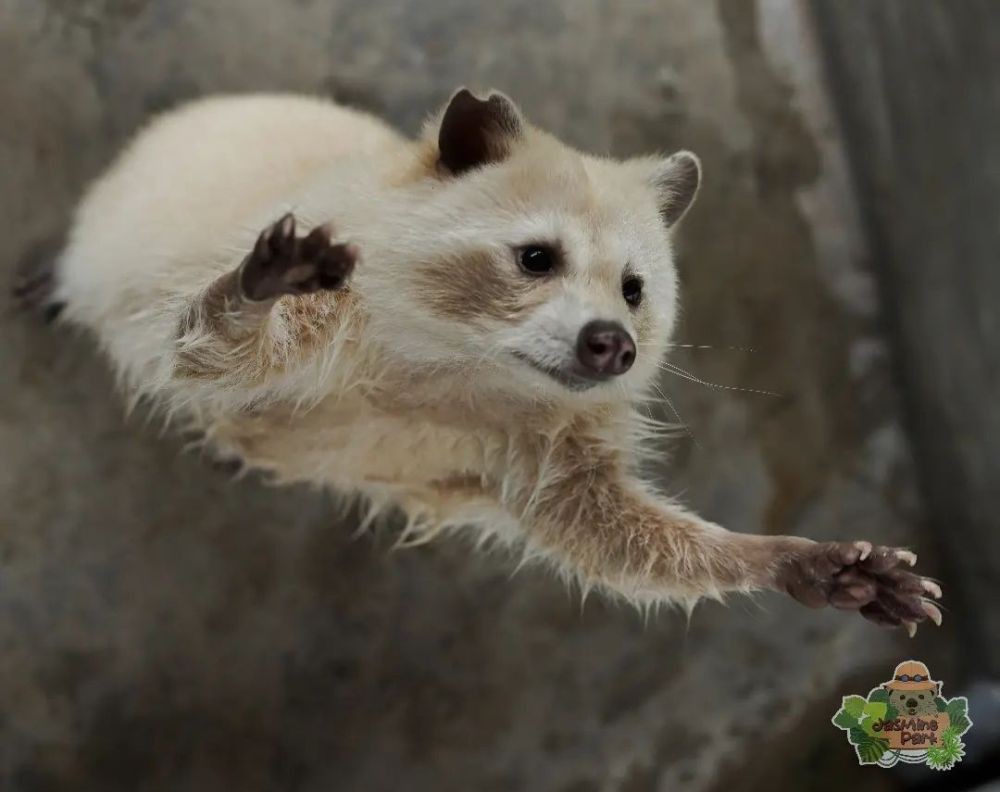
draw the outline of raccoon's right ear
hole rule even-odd
[[[439,163],[450,173],[457,175],[472,169],[504,160],[510,153],[514,145],[524,134],[524,125],[518,110],[508,98],[498,93],[493,93],[485,100],[478,99],[467,88],[462,88],[452,97],[443,114],[438,132]]]
[[[701,167],[699,158],[690,151],[680,151],[658,162],[652,177],[653,184],[659,196],[661,216],[668,228],[674,226],[684,215],[693,203],[701,183]]]

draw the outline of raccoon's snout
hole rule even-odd
[[[588,322],[581,330],[577,342],[577,358],[587,372],[601,376],[615,376],[623,374],[631,368],[636,356],[635,342],[622,325],[616,322],[601,320]]]

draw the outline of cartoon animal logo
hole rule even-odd
[[[966,697],[958,697],[948,700],[941,696],[942,683],[932,679],[928,667],[920,661],[908,660],[897,665],[892,679],[871,690],[866,698],[856,695],[843,697],[841,707],[832,718],[833,724],[844,731],[861,764],[876,764],[882,767],[892,767],[899,762],[922,763],[935,770],[949,770],[964,757],[964,744],[961,739],[971,726]]]

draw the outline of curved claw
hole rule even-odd
[[[293,235],[296,227],[296,220],[294,214],[288,212],[279,221],[275,229],[275,233],[281,236],[287,237]]]
[[[930,619],[936,626],[941,626],[943,618],[940,610],[936,604],[927,599],[923,599],[921,603],[924,611]]]
[[[895,550],[896,557],[911,567],[915,566],[917,562],[917,555],[911,551],[903,549]]]

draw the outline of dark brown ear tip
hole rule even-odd
[[[477,97],[471,90],[463,86],[454,93],[449,101],[447,109],[450,110],[456,107],[463,108],[481,104],[485,104],[485,102]]]
[[[438,132],[438,144],[441,164],[453,174],[459,174],[477,167],[501,161],[509,155],[513,142],[523,134],[521,122],[516,107],[501,93],[492,93],[486,100],[478,98],[464,86],[454,94],[443,114]]]

